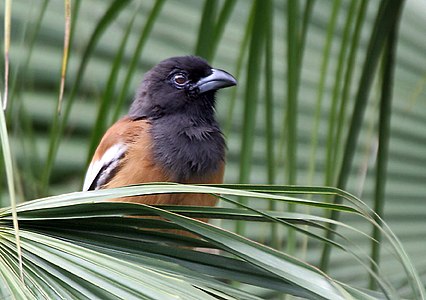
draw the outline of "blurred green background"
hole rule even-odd
[[[270,9],[263,14],[253,1],[124,1],[111,11],[105,24],[100,21],[114,1],[91,0],[72,2],[74,24],[62,114],[56,124],[55,119],[59,90],[64,34],[64,5],[62,1],[35,1],[14,0],[12,10],[10,94],[7,113],[12,143],[12,150],[18,170],[16,178],[21,202],[43,196],[80,190],[92,144],[96,144],[103,131],[120,115],[125,114],[144,72],[160,61],[171,56],[198,54],[207,58],[214,67],[224,69],[236,76],[239,82],[238,88],[220,91],[216,114],[226,134],[228,149],[225,183],[264,183],[336,186],[362,72],[380,1],[296,1],[294,29],[297,37],[292,37],[289,28],[289,1],[273,1]],[[400,22],[394,78],[388,165],[383,216],[402,242],[426,283],[426,198],[426,50],[424,30],[426,24],[426,2],[418,0],[405,1]],[[383,66],[380,62],[374,75],[365,113],[359,120],[361,128],[346,189],[373,207],[376,199],[374,190],[378,177],[376,173],[381,86]],[[361,269],[336,253],[329,269],[341,279],[355,283],[365,283],[367,279]],[[247,231],[262,241],[267,229],[247,227]],[[308,258],[317,263],[320,247],[313,246],[308,249]],[[386,254],[382,259],[384,272],[393,273],[393,264],[386,265]],[[52,145],[52,134],[59,136],[57,154]],[[344,221],[356,227],[367,226],[347,217]],[[306,41],[304,48],[300,47],[302,28],[306,28]],[[10,205],[3,184],[2,206]],[[289,107],[289,94],[293,95],[295,106]],[[359,23],[359,40],[353,37]],[[307,5],[313,5],[309,15],[305,15]],[[349,66],[351,51],[354,55],[353,65]],[[288,63],[296,60],[295,70]],[[93,43],[93,52],[86,50]],[[405,281],[395,273],[396,280]],[[295,60],[288,57],[296,52]],[[289,88],[288,83],[299,80]]]

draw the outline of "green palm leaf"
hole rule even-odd
[[[220,280],[235,281],[283,293],[287,293],[311,299],[349,299],[350,295],[367,299],[375,298],[353,287],[349,287],[323,273],[314,266],[281,252],[221,228],[192,219],[188,216],[255,222],[272,222],[282,226],[296,226],[302,222],[315,228],[327,229],[319,223],[333,223],[366,236],[362,231],[320,216],[308,216],[303,214],[275,212],[249,208],[161,207],[103,201],[120,196],[145,195],[163,193],[202,193],[221,194],[224,198],[245,196],[264,201],[285,201],[297,206],[302,205],[337,210],[345,213],[361,215],[365,221],[380,227],[392,244],[398,243],[392,234],[375,222],[373,216],[366,214],[366,206],[356,198],[336,190],[329,190],[352,201],[341,205],[286,196],[281,193],[296,192],[295,187],[275,186],[209,186],[195,186],[171,184],[149,184],[124,188],[67,194],[22,203],[17,209],[21,231],[26,287],[18,281],[12,286],[23,294],[29,289],[34,297],[42,295],[66,297],[73,295],[90,298],[130,298],[167,299],[173,295],[189,299],[207,299],[211,297],[256,298]],[[1,238],[0,250],[9,254],[3,269],[16,277],[18,272],[12,227],[11,209],[5,208],[0,212]],[[172,228],[187,230],[199,236],[202,240],[151,230]],[[384,294],[392,298],[395,290],[380,273],[374,273]],[[309,234],[310,238],[320,240],[341,249],[347,249],[345,237],[335,242],[322,240],[321,235]],[[411,263],[403,257],[402,250],[395,246],[392,250],[406,271],[412,269]],[[192,250],[188,247],[220,249],[222,254],[208,254]],[[323,193],[323,189],[299,187],[297,193]],[[368,259],[368,255],[356,255],[351,250],[346,250],[347,254],[360,260]],[[161,216],[165,220],[125,217],[132,216]],[[414,293],[422,293],[422,287],[416,285]],[[365,263],[366,272],[372,272]],[[17,294],[10,288],[9,293]],[[10,275],[5,280],[14,277]]]

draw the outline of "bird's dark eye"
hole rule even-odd
[[[172,79],[175,84],[180,87],[185,85],[188,81],[188,80],[187,76],[183,73],[178,73],[174,75],[173,75]]]

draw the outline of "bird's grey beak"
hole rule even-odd
[[[196,88],[198,88],[200,93],[204,93],[208,91],[215,90],[232,86],[236,85],[237,83],[236,79],[230,74],[225,71],[218,69],[212,69],[212,74],[206,77],[201,78],[195,85]]]

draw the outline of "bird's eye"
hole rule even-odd
[[[178,73],[174,75],[172,79],[175,84],[179,86],[184,86],[188,81],[188,79],[186,75],[182,73]]]

